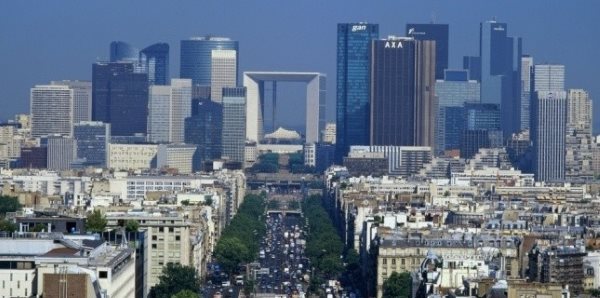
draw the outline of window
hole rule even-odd
[[[180,241],[180,236],[175,236],[175,241]]]
[[[163,227],[159,227],[159,232],[163,232]]]
[[[174,232],[174,228],[172,227],[170,227],[169,230],[169,232]]]
[[[157,244],[152,244],[152,248],[155,249],[157,248]]]
[[[153,235],[152,238],[152,240],[156,241],[157,240],[157,236],[155,235]]]
[[[385,258],[383,258],[382,264],[385,265],[387,264],[387,259]]]
[[[392,265],[396,265],[396,259],[394,259],[396,258],[392,259]]]
[[[405,265],[405,260],[403,257],[401,260],[401,265]]]
[[[108,278],[108,272],[106,271],[100,271],[99,274],[99,278]]]

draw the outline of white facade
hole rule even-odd
[[[189,174],[193,172],[194,166],[194,156],[196,152],[197,148],[195,145],[170,145],[162,144],[158,146],[157,159],[157,168],[164,168],[162,167],[177,169],[180,174]]]
[[[92,83],[88,81],[78,81],[65,80],[61,81],[52,81],[51,84],[52,85],[66,86],[74,90],[73,111],[73,123],[75,124],[84,121],[91,121],[92,117]]]
[[[299,72],[245,72],[243,78],[243,85],[247,90],[246,121],[246,139],[259,143],[264,137],[262,107],[263,100],[260,90],[264,90],[264,81],[289,82],[303,82],[307,83],[306,111],[306,143],[319,142],[320,136],[320,132],[324,129],[325,125],[326,87],[326,75],[321,73]]]
[[[316,148],[317,148],[316,144],[312,143],[310,144],[305,144],[304,147],[304,165],[309,166],[315,167],[316,165]]]
[[[158,145],[154,144],[109,144],[108,149],[108,167],[117,170],[142,169],[148,169],[152,168],[158,149]]]
[[[159,85],[150,86],[149,93],[148,134],[149,141],[159,143],[184,143],[184,124],[185,118],[191,116],[191,100],[192,92],[190,79],[171,79],[171,86],[157,86]]]
[[[74,139],[60,136],[52,136],[48,137],[47,152],[47,168],[50,170],[66,170],[71,168],[71,163],[76,157],[77,148],[76,147],[76,143]]]
[[[580,89],[569,89],[567,97],[567,128],[570,130],[576,129],[591,137],[592,133],[593,119],[593,103],[587,91]]]
[[[21,144],[23,143],[22,137],[17,134],[17,128],[12,125],[0,125],[0,159],[8,158],[12,158],[19,157],[20,155]]]
[[[149,87],[149,105],[147,127],[148,139],[150,142],[161,143],[167,143],[170,141],[171,121],[171,87],[169,86],[154,85]]]
[[[325,128],[323,133],[322,142],[326,143],[335,144],[336,142],[336,123],[326,123]]]
[[[171,79],[171,100],[172,104],[171,121],[171,135],[170,142],[175,143],[184,143],[184,122],[186,118],[191,116],[192,90],[192,79]]]
[[[237,84],[237,51],[233,50],[212,50],[211,57],[211,100],[220,103],[222,102],[222,89],[225,87],[235,87]]]
[[[565,65],[549,64],[541,64],[539,65],[535,65],[533,70],[534,72],[534,92],[545,91],[565,90]]]
[[[74,91],[67,86],[37,85],[30,90],[30,106],[32,130],[32,137],[40,137],[53,134],[59,134],[68,136],[72,136],[73,124],[73,113]]]
[[[531,84],[531,77],[533,70],[533,57],[529,56],[522,56],[521,59],[521,126],[521,130],[529,129],[530,123],[530,118]]]

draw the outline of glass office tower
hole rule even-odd
[[[235,50],[238,54],[235,58],[239,60],[239,48],[238,41],[235,41],[228,38],[207,36],[205,37],[194,37],[187,40],[181,40],[180,59],[181,59],[180,68],[180,77],[183,78],[192,79],[192,85],[211,86],[212,54],[213,50]],[[236,67],[240,64],[236,60]]]
[[[499,23],[493,20],[480,23],[480,49],[481,71],[481,103],[499,104],[501,112],[501,129],[506,139],[520,130],[521,124],[521,67],[522,45],[521,38],[508,37],[507,32],[508,28],[506,23]]]
[[[337,25],[337,82],[336,86],[337,96],[336,119],[336,149],[335,158],[338,163],[346,156],[351,145],[369,145],[369,128],[370,64],[370,46],[371,40],[379,38],[379,25],[363,23],[346,23]]]
[[[157,43],[143,49],[143,50],[139,52],[139,58],[140,62],[143,66],[145,71],[148,75],[149,85],[168,85],[169,79],[169,45],[166,43]]]
[[[202,162],[221,158],[222,146],[221,140],[222,136],[223,116],[223,107],[221,104],[214,102],[209,99],[194,99],[192,105],[193,115],[185,119],[185,143],[198,145],[198,154]]]
[[[145,134],[147,129],[148,103],[148,81],[147,74],[141,73],[134,73],[134,63],[127,63],[117,62],[115,63],[97,63],[93,64],[92,82],[92,120],[111,124],[111,135],[116,136],[131,136],[141,133]]]
[[[444,70],[448,69],[449,43],[449,24],[406,24],[406,36],[412,37],[417,40],[434,40],[436,43],[436,54],[435,79],[444,79]]]
[[[129,62],[137,62],[138,58],[139,50],[130,44],[122,41],[113,41],[110,45],[110,62],[128,61]]]
[[[244,161],[244,155],[246,135],[246,87],[236,87],[234,88],[224,88],[222,101],[223,107],[222,145],[222,156],[232,161],[243,163]]]
[[[84,121],[74,125],[74,138],[76,142],[77,158],[85,160],[84,164],[87,166],[106,167],[106,161],[108,145],[110,141],[110,124],[100,122]]]

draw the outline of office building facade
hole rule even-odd
[[[495,104],[499,105],[501,113],[501,128],[503,132],[503,136],[507,138],[520,130],[521,122],[521,67],[522,45],[521,38],[514,38],[507,35],[508,31],[508,27],[506,23],[501,23],[494,21],[487,21],[480,24],[480,48],[481,70],[481,102]]]
[[[54,134],[58,134],[68,136],[72,136],[73,122],[73,112],[74,90],[67,86],[45,85],[37,85],[30,90],[30,101],[31,123],[32,129],[30,134],[34,137],[41,137]]]
[[[52,81],[51,85],[67,86],[71,89],[73,89],[73,124],[76,124],[82,121],[90,121],[92,116],[92,83],[88,81],[77,81],[64,80],[60,81]]]
[[[185,144],[194,144],[198,146],[198,150],[197,154],[202,162],[221,158],[222,147],[223,106],[208,99],[202,100],[193,100],[192,116],[185,119]]]
[[[246,87],[237,87],[235,88],[223,88],[223,116],[222,139],[222,154],[224,158],[228,158],[229,160],[244,163],[244,155],[246,135]]]
[[[409,38],[389,37],[388,39],[372,41],[371,54],[371,85],[370,108],[370,145],[417,146],[434,146],[434,139],[436,111],[435,82],[435,42],[427,40],[420,41]]]
[[[191,80],[187,79],[172,79],[170,86],[151,86],[149,93],[150,97],[148,123],[148,141],[158,143],[184,143],[184,120],[191,115],[192,95],[192,89]]]
[[[379,38],[379,25],[363,23],[346,23],[337,25],[337,45],[336,118],[336,160],[339,164],[347,154],[351,145],[367,145],[370,141],[369,131],[370,119],[369,109],[370,87],[370,63],[371,41]]]
[[[520,127],[522,131],[523,130],[529,129],[531,109],[530,110],[531,102],[531,80],[533,73],[534,62],[533,61],[533,57],[528,55],[523,55],[521,58],[521,113],[520,111],[521,123]]]
[[[449,24],[406,24],[406,36],[412,37],[416,40],[434,40],[436,49],[435,75],[435,79],[438,80],[444,79],[444,72],[448,67],[449,45]]]
[[[139,73],[134,73],[134,63],[125,63],[117,62],[115,63],[96,63],[93,65],[92,84],[92,120],[111,124],[111,135],[120,136],[131,136],[140,133],[146,134],[147,128],[148,104],[148,81],[147,74]]]
[[[463,116],[464,112],[463,108],[465,103],[478,103],[480,99],[480,84],[475,80],[470,80],[468,70],[446,70],[444,76],[444,80],[436,80],[435,91],[438,101],[436,131],[436,142],[435,153],[438,154],[445,150],[458,149],[459,140],[463,125],[464,120]]]
[[[189,174],[200,169],[200,164],[196,154],[197,146],[185,144],[161,144],[158,146],[157,157],[157,168],[162,169],[175,169],[180,174]]]
[[[222,89],[226,87],[236,87],[238,82],[237,78],[238,76],[237,72],[238,68],[237,63],[237,51],[233,50],[212,50],[211,55],[211,99],[216,102],[220,103],[222,100]]]
[[[169,82],[169,45],[166,43],[156,43],[145,48],[139,52],[139,62],[143,67],[148,76],[148,81],[149,85],[167,85]]]
[[[85,165],[99,167],[106,167],[107,161],[107,155],[108,145],[110,141],[110,124],[106,124],[101,122],[93,122],[81,122],[74,125],[74,137],[76,144],[77,151],[76,158],[83,160]]]
[[[74,160],[76,156],[76,144],[73,138],[61,136],[48,136],[46,140],[47,152],[47,168],[50,170],[60,171],[63,170],[67,170],[71,168],[71,164]]]
[[[110,62],[137,62],[139,53],[139,50],[130,44],[126,42],[120,41],[113,41],[110,45]]]
[[[532,106],[533,110],[531,122],[531,137],[533,145],[533,168],[536,180],[545,182],[554,181],[562,181],[565,177],[565,148],[567,113],[567,96],[565,91],[559,90],[551,91],[536,91]]]
[[[228,38],[207,36],[205,37],[194,37],[187,40],[182,40],[181,43],[180,57],[181,61],[180,68],[180,78],[192,79],[192,85],[211,86],[212,81],[211,77],[212,71],[212,50],[230,50],[234,51],[238,54],[236,59],[239,59],[239,48],[238,41],[235,41]],[[236,60],[236,67],[238,64]]]

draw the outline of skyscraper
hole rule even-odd
[[[370,85],[370,41],[379,38],[379,25],[363,23],[346,23],[337,25],[337,81],[336,86],[337,96],[336,119],[336,150],[335,157],[339,164],[347,154],[351,145],[368,145],[370,141],[369,134],[370,114],[369,109]]]
[[[586,90],[580,89],[569,89],[567,99],[567,128],[569,133],[574,132],[581,133],[592,137],[593,115],[593,102]]]
[[[76,81],[64,80],[62,81],[52,81],[51,85],[67,86],[74,90],[73,107],[73,122],[74,124],[78,123],[82,121],[91,121],[92,99],[92,83],[88,81]]]
[[[155,143],[166,143],[170,142],[171,122],[171,86],[160,86],[156,85],[154,86],[150,86],[149,91],[148,130],[147,128],[148,137],[148,141]]]
[[[192,101],[191,96],[192,91],[191,80],[187,79],[172,79],[170,86],[151,86],[149,93],[150,98],[149,102],[148,131],[148,140],[152,142],[163,143],[183,143],[184,139],[184,120],[191,115],[191,105]]]
[[[185,119],[185,143],[198,145],[198,154],[202,162],[221,158],[223,115],[223,106],[208,99],[196,100],[194,98],[192,109],[193,111],[192,116]]]
[[[244,155],[246,135],[246,87],[237,87],[235,88],[223,88],[223,116],[222,139],[222,155],[229,160],[244,163]]]
[[[169,45],[166,43],[157,43],[143,49],[139,53],[139,62],[143,67],[148,76],[149,85],[167,85],[169,81]]]
[[[533,71],[533,57],[524,54],[521,58],[521,110],[520,114],[521,118],[521,124],[520,126],[521,130],[529,129],[530,123],[530,116],[531,112],[530,108],[531,102],[531,79]]]
[[[180,78],[192,79],[192,85],[211,86],[212,81],[211,79],[212,69],[212,56],[213,50],[230,50],[234,51],[238,54],[236,58],[239,59],[239,50],[238,42],[228,38],[207,36],[205,37],[193,37],[187,40],[182,40],[181,43],[180,57],[181,61],[180,68]],[[236,59],[236,73],[238,64]]]
[[[475,80],[470,80],[468,70],[445,70],[444,79],[436,81],[435,92],[438,99],[436,136],[436,145],[435,152],[439,153],[449,149],[458,149],[459,137],[462,129],[458,122],[464,122],[462,108],[465,103],[478,103],[480,99],[480,84]]]
[[[597,155],[600,150],[592,133],[593,115],[593,103],[587,91],[580,89],[569,89],[567,95],[567,109],[566,140],[565,145],[566,149],[565,164],[565,178],[570,181],[582,181],[594,179],[594,154]]]
[[[222,89],[225,87],[235,87],[237,84],[237,51],[233,50],[212,50],[211,59],[211,99],[216,102],[221,102],[222,98]]]
[[[436,40],[436,51],[435,79],[444,79],[444,70],[448,69],[449,43],[449,24],[406,24],[406,36],[412,37],[417,40]]]
[[[372,41],[371,54],[370,138],[371,145],[420,146],[434,146],[434,138],[436,112],[435,81],[435,41],[425,40],[417,40],[390,36],[386,39]]]
[[[32,128],[31,135],[34,137],[40,137],[54,134],[58,134],[68,136],[72,136],[73,122],[73,112],[74,90],[66,86],[44,85],[37,85],[30,90],[30,102],[31,122]]]
[[[536,180],[541,181],[562,181],[565,177],[565,146],[567,113],[566,92],[561,90],[553,90],[549,91],[536,91],[532,107],[533,111],[531,121],[531,133],[533,145],[533,167]]]
[[[501,128],[506,139],[520,130],[521,122],[521,61],[522,43],[521,38],[507,37],[507,24],[494,21],[481,22],[480,29],[480,41],[481,77],[481,103],[488,103],[500,105],[501,119]]]
[[[148,101],[148,83],[147,74],[139,73],[134,73],[134,67],[133,63],[96,63],[93,65],[92,84],[92,120],[99,121],[111,124],[111,135],[120,136],[129,136],[139,133],[146,133],[147,127]]]
[[[95,122],[91,121],[89,122],[81,122],[74,125],[74,137],[76,144],[77,152],[76,157],[79,159],[83,159],[86,166],[106,167],[107,161],[106,161],[108,146],[110,139],[110,124],[106,124],[101,122]]]
[[[556,64],[538,64],[533,67],[533,92],[544,91],[554,91],[558,90],[565,91],[565,66]]]
[[[46,142],[47,148],[47,168],[50,170],[54,170],[58,171],[63,170],[67,170],[71,168],[71,164],[74,160],[76,155],[76,146],[75,142],[73,138],[57,135],[53,135],[47,137],[47,139],[42,142]]]
[[[464,158],[471,158],[478,152],[480,148],[489,148],[502,146],[502,142],[503,138],[500,129],[500,125],[501,114],[498,105],[492,104],[468,103],[464,103],[463,129],[461,136],[460,155]]]
[[[139,50],[128,43],[121,41],[113,41],[110,45],[110,62],[137,62],[138,58]]]

